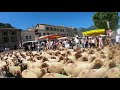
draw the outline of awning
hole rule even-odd
[[[92,30],[83,32],[83,35],[90,35],[88,36],[96,35],[100,35],[105,33],[105,29],[95,29],[97,30]]]
[[[37,40],[42,39],[52,39],[61,38],[63,36],[59,35],[44,35],[46,36],[42,36],[38,38],[37,39]]]

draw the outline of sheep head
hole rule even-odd
[[[106,56],[102,54],[101,57],[102,58],[106,58]]]
[[[89,50],[88,54],[89,53],[90,54],[94,54],[96,52],[93,50]]]
[[[69,55],[71,55],[73,54],[69,51],[67,51],[68,56]]]
[[[48,58],[44,57],[43,56],[43,60],[42,58],[43,62],[45,61],[49,61]]]
[[[77,52],[75,55],[76,60],[77,59],[81,57],[81,55],[82,57],[81,52]]]
[[[47,63],[42,63],[42,68],[45,68],[49,66]]]
[[[80,50],[82,49],[78,47],[73,51],[78,52],[82,51]]]
[[[70,63],[75,63],[71,60],[69,60],[68,59],[67,64]]]
[[[55,53],[55,57],[56,56],[60,55],[60,51],[58,51]]]
[[[93,69],[97,69],[102,67],[103,66],[103,62],[101,60],[97,59],[96,58],[96,62],[93,68]]]
[[[116,63],[112,60],[110,60],[109,63],[109,67],[112,68],[116,66]]]
[[[97,51],[100,51],[102,49],[98,48],[97,47]]]
[[[109,54],[108,56],[108,60],[109,58],[110,60],[114,58],[114,55],[113,54]]]

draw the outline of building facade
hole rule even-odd
[[[2,48],[7,47],[11,49],[15,48],[19,46],[20,43],[21,45],[21,29],[11,28],[0,28],[0,48]]]
[[[81,32],[78,32],[76,28],[67,27],[61,26],[57,26],[45,24],[38,24],[33,28],[28,29],[28,31],[33,31],[37,32],[38,36],[38,37],[46,35],[55,34],[61,35],[69,37],[73,37],[77,35],[79,36],[82,34],[78,34]]]
[[[22,30],[21,32],[21,36],[22,42],[28,41],[32,41],[35,40],[35,32],[32,30],[27,31],[29,30]]]

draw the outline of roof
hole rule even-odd
[[[22,32],[34,32],[34,30],[22,30]]]
[[[73,29],[74,28],[66,27],[66,26],[55,26],[55,25],[49,25],[49,24],[37,24],[36,26],[38,25],[46,25],[46,26],[60,27],[60,28],[68,28],[68,29]],[[75,28],[74,29],[75,29]]]

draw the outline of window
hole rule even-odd
[[[47,30],[49,30],[49,27],[46,27]]]
[[[3,37],[3,43],[9,43],[9,37]]]
[[[12,36],[11,38],[11,42],[17,42],[17,37],[16,36]]]
[[[57,28],[57,31],[59,31],[59,28]]]
[[[28,36],[26,36],[26,39],[28,39]]]
[[[16,32],[15,31],[11,31],[11,35],[16,35]]]
[[[50,33],[47,33],[47,35],[50,35]]]
[[[29,35],[29,39],[32,39],[31,35],[30,37]]]
[[[63,31],[64,33],[64,28]]]
[[[41,35],[41,33],[39,33],[39,38]]]
[[[51,26],[51,31],[53,31],[53,28]]]
[[[4,30],[3,35],[8,35],[8,33],[9,32],[5,31]]]
[[[56,28],[54,28],[54,31],[56,31]]]
[[[45,33],[42,34],[45,35]]]
[[[60,32],[62,32],[62,29],[60,29]]]

